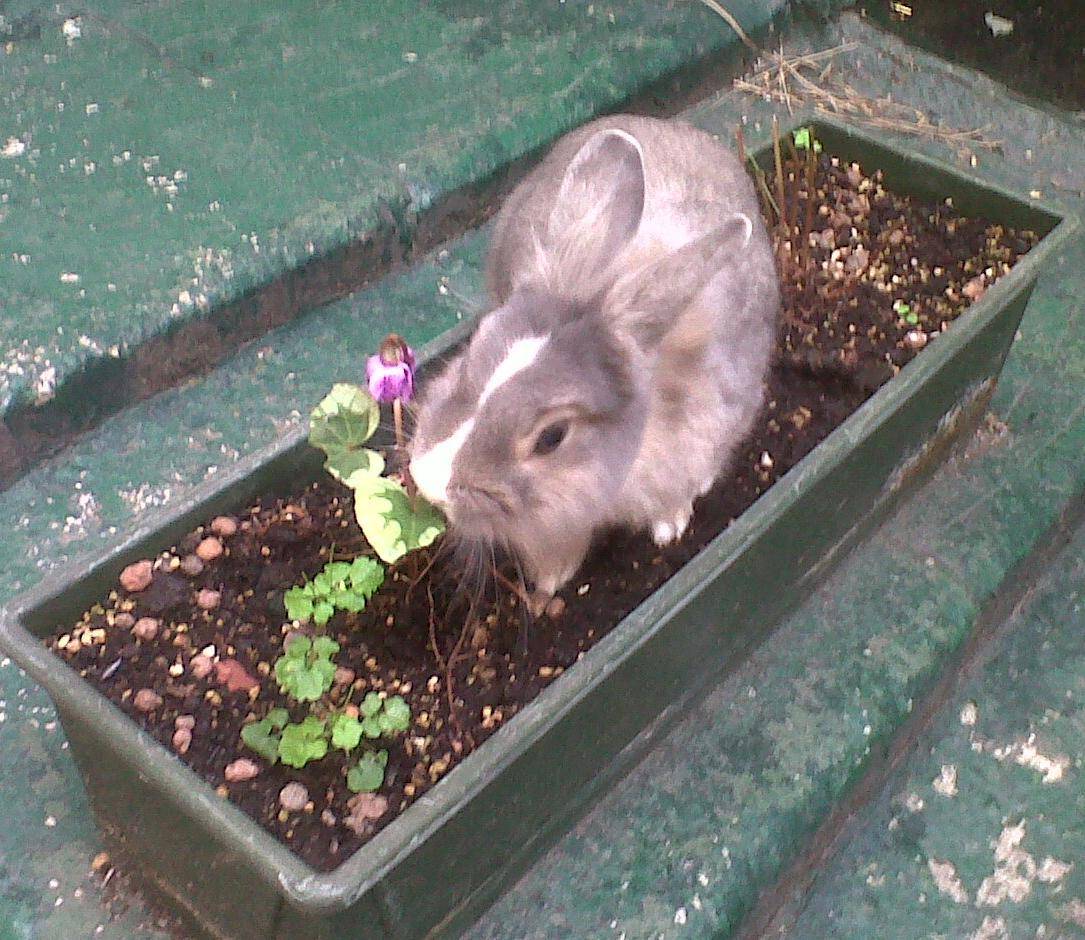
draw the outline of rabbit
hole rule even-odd
[[[540,164],[512,191],[496,218],[485,274],[493,310],[483,316],[469,342],[422,391],[408,448],[408,473],[423,496],[443,509],[459,537],[511,552],[534,587],[531,606],[536,613],[578,570],[598,532],[615,526],[649,530],[659,546],[683,537],[697,497],[705,495],[728,466],[762,407],[780,300],[774,255],[751,181],[739,159],[708,134],[682,123],[621,114],[597,120],[561,138]]]

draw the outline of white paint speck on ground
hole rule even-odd
[[[1054,884],[1062,880],[1071,869],[1073,867],[1072,863],[1063,862],[1049,856],[1044,858],[1037,870],[1037,878],[1044,883]]]
[[[971,936],[970,940],[1009,940],[1009,934],[1004,919],[1001,917],[986,916],[981,925]]]
[[[14,137],[9,137],[4,146],[0,151],[0,156],[7,158],[16,158],[24,155],[27,149],[27,144],[18,138]]]
[[[950,764],[946,764],[941,767],[939,776],[932,783],[933,790],[946,797],[953,797],[958,793],[957,778],[957,770],[955,766]]]
[[[1061,782],[1070,766],[1070,759],[1063,755],[1047,755],[1041,752],[1036,743],[1036,734],[1030,734],[1027,739],[1002,746],[993,745],[989,742],[977,741],[973,743],[974,750],[986,750],[1000,762],[1011,760],[1015,763],[1040,773],[1044,784]]]
[[[962,725],[969,726],[975,726],[978,719],[978,706],[973,702],[968,702],[962,708],[960,715],[960,721]]]
[[[687,912],[685,907],[681,907],[675,912],[674,919],[674,923],[681,926],[687,924]]]
[[[928,863],[928,868],[939,892],[949,897],[956,903],[966,905],[969,901],[969,896],[960,879],[955,867],[952,862],[929,858]]]
[[[1025,819],[1014,825],[1006,825],[993,845],[995,866],[991,875],[984,879],[977,892],[976,899],[977,906],[997,906],[1007,900],[1019,904],[1031,893],[1032,885],[1037,875],[1037,867],[1032,856],[1020,846],[1026,834]]]
[[[909,793],[905,798],[904,803],[905,807],[912,813],[917,813],[923,810],[925,803],[923,799],[917,794],[913,793]]]

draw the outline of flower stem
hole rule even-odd
[[[401,451],[405,450],[405,440],[403,428],[403,423],[402,402],[398,397],[393,400],[393,411],[396,442],[397,449]]]

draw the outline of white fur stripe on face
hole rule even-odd
[[[530,367],[548,342],[548,337],[535,336],[516,340],[512,345],[485,385],[481,393],[476,410],[476,414],[495,391],[519,373]]]
[[[409,466],[410,475],[419,490],[426,499],[435,504],[448,503],[447,490],[451,477],[453,463],[458,452],[474,427],[475,421],[473,417],[463,423],[454,433],[423,454],[412,459]]]
[[[475,409],[475,415],[461,424],[454,433],[424,453],[412,459],[409,469],[411,477],[424,497],[433,503],[440,504],[449,502],[447,490],[451,479],[453,465],[458,453],[474,428],[477,415],[491,395],[516,375],[532,365],[548,341],[548,337],[530,337],[515,341],[484,386]]]

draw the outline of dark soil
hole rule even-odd
[[[1003,83],[1026,94],[1077,110],[1085,110],[1085,10],[1079,0],[903,0],[909,15],[888,0],[877,0],[860,5],[867,15],[911,43],[925,47],[942,56],[981,69]],[[1012,32],[996,37],[984,19],[989,12],[1013,22]]]
[[[564,612],[530,623],[515,590],[492,589],[471,623],[456,564],[441,557],[414,557],[393,567],[384,586],[359,616],[336,613],[327,630],[343,647],[335,661],[354,672],[353,682],[333,688],[327,705],[358,703],[367,691],[403,695],[411,705],[413,725],[407,734],[382,743],[390,753],[382,794],[389,807],[375,822],[348,827],[347,761],[338,750],[301,770],[269,764],[239,743],[242,724],[281,704],[299,721],[308,709],[288,703],[269,674],[288,630],[282,600],[284,589],[316,574],[330,557],[349,558],[368,550],[353,515],[350,492],[328,479],[287,496],[262,499],[238,514],[236,532],[220,539],[225,551],[195,575],[184,574],[180,564],[210,532],[202,528],[156,559],[151,586],[134,594],[119,588],[49,645],[91,683],[170,749],[180,715],[192,718],[191,743],[181,759],[319,870],[333,869],[497,730],[685,563],[846,418],[884,381],[931,341],[1036,240],[1034,235],[957,217],[950,205],[918,205],[885,192],[877,179],[823,157],[817,169],[816,195],[807,216],[802,158],[789,167],[790,234],[778,226],[786,315],[766,413],[733,470],[699,505],[690,529],[680,543],[660,551],[644,534],[614,533],[601,543],[563,595]],[[218,669],[196,678],[192,659],[202,652],[232,666],[253,689],[231,692]],[[305,784],[309,805],[291,814],[280,809],[279,792],[292,781]],[[252,759],[260,768],[252,780],[227,784],[223,770],[238,757]],[[154,639],[137,639],[126,620],[145,616],[160,622]],[[211,611],[198,609],[194,597],[202,588],[221,592],[220,604]],[[134,707],[138,692],[149,689],[162,699],[145,712]],[[892,304],[906,298],[917,322],[909,323]],[[809,250],[791,251],[786,245],[812,242]]]

